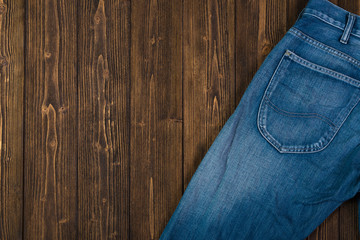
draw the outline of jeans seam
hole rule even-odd
[[[260,132],[278,151],[283,153],[290,152],[296,152],[300,153],[311,152],[317,152],[323,150],[332,140],[336,135],[339,130],[348,117],[351,112],[359,102],[360,98],[360,89],[357,94],[356,93],[357,98],[353,98],[349,103],[347,107],[341,113],[337,118],[338,119],[343,120],[330,131],[325,132],[321,138],[317,142],[311,144],[317,144],[317,147],[310,147],[309,145],[301,146],[284,146],[277,141],[266,129],[265,125],[262,121],[266,120],[266,115],[264,112],[265,103],[264,101],[266,97],[266,101],[270,101],[268,96],[271,91],[271,87],[274,79],[277,73],[281,71],[283,61],[285,56],[294,61],[299,61],[303,60],[312,64],[314,64],[309,61],[301,58],[291,51],[290,50],[286,50],[281,59],[273,74],[267,87],[266,88],[261,101],[258,113],[258,127]],[[352,78],[342,74],[340,77],[343,76],[347,77],[351,80]],[[319,65],[322,68],[327,69],[323,67]],[[293,59],[298,58],[295,60]],[[313,65],[317,66],[316,64]]]
[[[266,96],[265,97],[270,104],[269,106],[281,114],[286,115],[284,116],[294,117],[313,118],[317,118],[331,126],[335,128],[336,128],[336,126],[331,120],[324,116],[320,114],[316,113],[300,113],[290,112],[283,110],[278,107]]]
[[[354,99],[352,104],[349,106],[351,106],[347,113],[343,118],[342,116],[342,121],[336,128],[331,131],[326,132],[326,139],[323,135],[323,139],[325,139],[325,144],[320,140],[316,143],[320,142],[319,147],[311,147],[305,146],[301,147],[297,146],[284,146],[277,141],[266,129],[262,121],[263,121],[262,118],[265,118],[264,109],[263,111],[264,105],[262,100],[261,105],[258,114],[258,121],[259,119],[258,126],[260,131],[265,138],[275,146],[274,144],[276,144],[276,148],[281,152],[301,152],[299,153],[308,152],[317,152],[322,150],[326,148],[337,134],[337,133],[342,126],[343,124],[348,118],[353,109],[357,106],[360,100],[359,94],[356,96],[358,96],[356,100]]]
[[[328,24],[341,30],[344,30],[345,28],[345,24],[341,22],[336,20],[329,16],[321,12],[314,9],[309,8],[305,8],[303,14],[306,14],[315,17],[320,20]],[[360,35],[358,35],[359,31],[360,30],[354,29],[355,30],[353,31],[357,33],[351,33],[353,35],[357,37],[360,37]]]
[[[310,61],[305,59],[288,50],[291,54],[287,56],[293,61],[297,62],[305,67],[307,67],[315,71],[329,75],[335,78],[343,81],[356,87],[360,87],[360,80],[355,79],[342,73],[336,71],[311,62]]]
[[[360,61],[352,57],[347,54],[333,48],[319,41],[314,39],[301,31],[294,27],[293,27],[289,29],[289,33],[296,37],[297,37],[304,40],[308,43],[314,46],[331,54],[335,56],[343,58],[345,61],[350,63],[359,68],[360,68]]]

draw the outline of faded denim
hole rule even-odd
[[[235,110],[223,127],[199,165],[187,187],[176,209],[161,235],[160,240],[175,240],[260,239],[304,239],[345,201],[355,196],[360,190],[360,17],[326,0],[310,0],[300,14],[295,23],[267,56],[248,86]]]

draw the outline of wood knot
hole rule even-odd
[[[118,236],[118,234],[115,230],[115,232],[111,233],[109,237],[111,238],[109,239],[116,239],[116,236]]]
[[[171,122],[173,122],[178,123],[176,122],[182,123],[183,121],[183,119],[174,117],[170,117],[169,120]]]
[[[265,56],[269,54],[272,48],[272,45],[268,43],[265,43],[262,47],[262,54]]]
[[[6,12],[7,8],[8,7],[4,4],[0,4],[0,14],[2,14]]]
[[[104,199],[103,197],[102,202],[104,205],[107,201],[107,199],[105,198]]]
[[[152,45],[154,45],[156,41],[155,38],[156,37],[152,37],[150,41]]]
[[[0,65],[5,66],[9,65],[8,64],[8,62],[6,58],[2,56],[0,56]]]
[[[109,78],[109,72],[106,68],[106,70],[104,70],[103,74],[104,78]]]
[[[107,152],[110,152],[112,150],[112,146],[106,145],[107,146],[103,149]]]
[[[41,112],[48,113],[48,106],[47,108],[44,104],[41,109],[43,111]]]
[[[44,53],[44,57],[46,58],[50,58],[51,57],[51,53],[46,51]]]
[[[59,108],[59,113],[63,113],[62,114],[66,113],[67,109],[66,111],[66,107],[63,107],[63,106]]]
[[[57,141],[54,139],[50,141],[49,145],[53,148],[57,145]]]
[[[98,151],[102,148],[101,144],[98,142],[97,141],[94,145],[94,148]]]
[[[97,15],[94,17],[94,20],[97,25],[98,24],[100,23],[101,19],[101,17]]]
[[[136,126],[137,125],[140,127],[145,127],[146,125],[144,121],[139,121],[141,122],[137,122]]]
[[[63,224],[69,222],[69,218],[63,218],[65,219],[61,219],[57,222],[60,224]]]

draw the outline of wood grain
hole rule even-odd
[[[107,1],[101,0],[99,1],[80,1],[78,8],[78,44],[79,48],[78,55],[78,124],[79,128],[78,137],[78,200],[79,218],[78,218],[79,239],[116,239],[128,237],[129,233],[129,144],[130,124],[129,119],[130,113],[129,106],[130,102],[129,59],[130,35],[130,1]]]
[[[260,10],[259,1],[244,1],[244,3],[239,4],[237,0],[235,11],[236,21],[235,26],[235,39],[236,43],[235,54],[236,69],[235,67],[236,77],[236,82],[235,86],[236,92],[236,105],[240,103],[241,98],[256,72],[258,68],[258,45],[259,29],[260,19],[259,15],[263,14],[264,8],[261,8],[262,13]]]
[[[339,222],[340,234],[339,238],[342,239],[360,239],[360,237],[358,227],[358,206],[356,201],[354,198],[347,201],[342,205],[339,208]]]
[[[130,145],[131,149],[130,172],[130,239],[158,239],[164,227],[176,206],[182,194],[182,157],[183,145],[182,138],[183,134],[182,73],[182,1],[152,0],[148,1],[132,0],[131,5],[131,116],[131,128]]]
[[[8,1],[0,0],[0,185],[1,189],[0,202],[0,239],[22,239],[23,234],[22,230],[23,192],[23,111],[24,69],[24,41],[25,9],[23,0]]]
[[[35,1],[15,0],[0,0],[0,239],[158,239],[176,208],[193,174],[223,126],[235,109],[250,82],[268,54],[295,22],[308,0],[196,0],[171,1],[167,0],[39,0]],[[350,199],[338,208],[308,236],[307,240],[351,240],[360,239],[358,228],[358,207],[355,199]],[[350,12],[360,14],[360,0],[330,0]]]
[[[25,104],[25,143],[24,150],[25,154],[24,179],[24,239],[74,239],[77,233],[76,178],[77,141],[76,126],[76,111],[77,107],[76,100],[77,93],[76,70],[76,24],[75,13],[76,7],[73,1],[43,0],[45,1],[27,1],[26,48],[26,75]]]
[[[235,108],[235,9],[235,2],[231,0],[225,1],[192,1],[184,0],[183,30],[184,38],[183,48],[184,50],[184,95],[183,97],[184,105],[184,191],[197,167],[225,123]]]

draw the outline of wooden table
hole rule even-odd
[[[170,218],[195,170],[224,124],[234,110],[255,73],[267,55],[292,25],[307,1],[302,0],[123,0],[0,0],[0,187],[0,239],[158,239]],[[358,239],[357,206],[353,198],[335,211],[308,239]],[[332,2],[355,13],[360,14],[360,0],[340,0]]]

